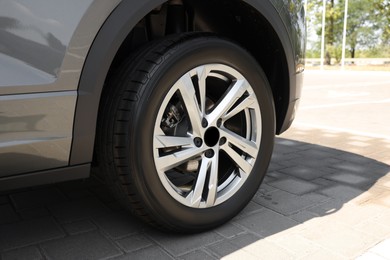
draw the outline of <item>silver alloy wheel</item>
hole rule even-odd
[[[251,173],[259,151],[261,139],[261,111],[254,91],[244,76],[235,69],[229,66],[221,64],[205,64],[190,70],[174,83],[162,102],[155,122],[153,143],[154,163],[160,179],[167,192],[176,200],[186,206],[193,208],[206,208],[215,206],[231,198],[241,187]]]

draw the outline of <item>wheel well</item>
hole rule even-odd
[[[259,11],[241,0],[170,0],[152,11],[139,21],[122,44],[113,61],[107,78],[115,71],[118,65],[130,54],[148,42],[165,36],[169,34],[193,31],[197,31],[212,32],[231,39],[238,43],[250,52],[263,69],[271,86],[274,98],[276,117],[276,131],[279,132],[281,128],[286,114],[289,101],[289,74],[286,57],[280,40],[272,26]]]

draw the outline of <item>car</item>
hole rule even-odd
[[[302,0],[142,0],[68,0],[1,0],[0,5],[0,190],[9,190],[70,180],[88,178],[91,172],[108,186],[122,206],[152,226],[173,232],[192,233],[214,228],[230,220],[248,204],[258,189],[267,171],[273,150],[275,135],[283,133],[291,125],[299,102],[304,68],[305,34],[304,10]]]

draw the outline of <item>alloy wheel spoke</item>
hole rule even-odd
[[[209,207],[213,206],[215,203],[217,196],[218,176],[219,153],[218,148],[213,158],[211,158],[211,163],[209,177],[208,190],[208,194],[206,202],[206,206]]]
[[[199,93],[200,99],[200,109],[203,117],[204,117],[206,113],[205,109],[206,111],[206,80],[208,72],[206,68],[206,66],[201,66],[196,69],[196,70],[198,78]]]
[[[210,166],[211,160],[205,157],[203,159],[202,157],[201,165],[198,172],[198,176],[192,192],[187,196],[187,199],[191,206],[195,207],[199,207],[202,199],[202,195],[204,190],[206,178],[207,178],[207,173]]]
[[[164,172],[168,170],[178,166],[196,157],[201,155],[201,154],[205,149],[206,148],[202,149],[193,147],[194,148],[183,149],[177,152],[168,155],[162,156],[156,159],[156,166],[158,170]]]
[[[243,172],[249,175],[251,171],[253,166],[240,155],[233,149],[228,145],[226,144],[222,146],[221,147],[234,162]]]
[[[201,119],[201,111],[200,111],[196,96],[196,92],[190,75],[187,73],[177,82],[178,86],[178,90],[179,89],[191,123],[194,134],[200,136],[202,132]]]
[[[252,106],[256,101],[254,93],[251,93],[250,95],[243,100],[235,107],[221,118],[225,121],[231,118],[245,109],[250,108],[252,108]]]
[[[153,138],[155,138],[155,148],[159,149],[160,148],[178,147],[187,146],[191,146],[193,143],[193,141],[191,137],[185,137],[171,136],[161,135],[157,135]]]
[[[229,109],[234,105],[236,101],[242,97],[242,96],[247,90],[249,86],[247,81],[243,79],[240,79],[235,82],[233,86],[230,87],[227,93],[223,98],[221,101],[214,110],[210,113],[209,118],[210,122],[215,122],[224,115],[228,113]]]
[[[220,129],[221,137],[225,137],[228,143],[232,144],[239,149],[244,152],[251,156],[252,158],[256,158],[258,153],[258,149],[257,145],[253,142],[229,130],[225,128],[221,128],[223,129]]]

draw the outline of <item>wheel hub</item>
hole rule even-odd
[[[216,145],[219,141],[220,134],[218,129],[215,127],[211,127],[207,129],[204,135],[204,140],[206,145],[210,147],[212,147]]]

